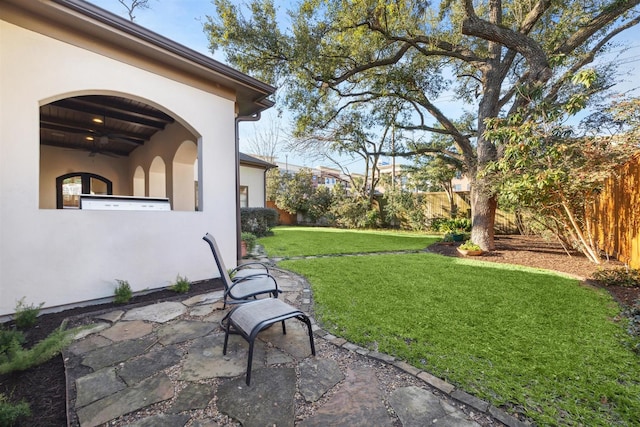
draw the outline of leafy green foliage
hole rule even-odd
[[[328,220],[328,216],[334,200],[332,190],[326,186],[318,186],[312,194],[309,200],[307,214],[310,220],[315,222],[324,218]]]
[[[487,136],[503,145],[504,155],[500,160],[487,167],[485,177],[493,182],[494,189],[499,193],[501,206],[528,212],[537,222],[553,233],[568,247],[573,247],[583,252],[592,262],[599,263],[599,251],[591,222],[593,205],[607,178],[617,166],[624,163],[637,149],[634,141],[628,141],[626,137],[574,137],[571,130],[561,125],[565,113],[559,108],[551,108],[543,103],[535,113],[523,121],[511,118],[487,121]]]
[[[471,231],[471,220],[467,218],[456,218],[452,219],[440,218],[435,218],[431,223],[431,230],[439,232],[446,233],[459,232],[457,233],[467,232]]]
[[[9,360],[9,355],[14,353],[21,348],[25,340],[24,334],[20,331],[12,329],[5,329],[0,324],[0,363],[3,363]]]
[[[277,207],[294,215],[299,212],[306,213],[309,208],[309,201],[314,191],[311,169],[305,168],[295,173],[285,172],[281,173],[277,170],[273,169],[268,172],[267,193],[267,198],[274,201]]]
[[[241,208],[240,212],[241,220],[241,228],[242,232],[248,232],[260,237],[268,235],[272,227],[276,226],[278,221],[278,214],[277,210],[270,208]]]
[[[21,329],[25,329],[33,326],[37,323],[37,318],[44,303],[44,301],[38,305],[31,304],[27,304],[24,302],[25,298],[23,296],[18,302],[15,309],[16,311],[14,316],[14,320],[17,327]]]
[[[640,287],[640,272],[639,270],[627,267],[620,267],[622,268],[608,269],[601,269],[595,272],[592,277],[595,280],[607,286],[639,287]]]
[[[252,233],[246,232],[242,232],[241,235],[241,240],[246,243],[248,252],[251,252],[255,246],[257,238],[257,236]]]
[[[115,302],[119,304],[123,304],[128,302],[132,297],[132,290],[130,284],[125,280],[116,279],[117,285],[114,292],[115,298]]]
[[[0,427],[12,427],[20,417],[26,417],[32,415],[28,404],[24,401],[17,403],[11,403],[5,394],[0,394]]]
[[[312,286],[318,319],[325,330],[359,345],[392,355],[451,383],[458,388],[499,406],[517,408],[540,425],[635,425],[640,411],[640,365],[627,344],[629,338],[621,323],[610,321],[620,312],[605,291],[582,287],[578,280],[538,270],[422,253],[368,257],[338,257],[282,261],[279,266],[306,276]],[[336,246],[344,239],[335,237]]]
[[[185,277],[178,275],[177,276],[175,282],[171,285],[169,289],[175,292],[180,293],[185,293],[189,291],[190,287],[190,283],[186,276]]]
[[[36,366],[50,359],[56,355],[71,342],[73,336],[71,332],[65,330],[65,325],[63,324],[43,340],[39,342],[30,349],[23,349],[21,345],[15,340],[10,344],[5,354],[0,354],[0,375],[15,371],[25,370],[31,367]]]
[[[481,250],[481,247],[470,240],[468,240],[458,247],[460,248],[459,249],[472,251],[476,251]]]

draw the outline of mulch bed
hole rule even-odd
[[[0,392],[10,397],[10,401],[17,402],[23,399],[29,403],[33,415],[27,419],[22,419],[18,426],[31,427],[57,427],[66,425],[66,389],[64,367],[62,357],[58,356],[41,365],[22,372],[16,372],[0,376]],[[588,278],[599,268],[615,268],[623,265],[616,261],[609,261],[600,266],[595,265],[579,254],[573,253],[570,257],[558,243],[545,241],[539,238],[530,236],[498,236],[495,241],[497,250],[477,258],[485,261],[506,263],[555,270],[583,278]],[[128,305],[119,305],[112,303],[73,309],[57,313],[46,314],[39,317],[37,326],[28,331],[26,347],[38,342],[50,334],[64,319],[81,317],[91,312],[108,311],[163,301],[183,299],[222,288],[222,282],[218,279],[193,284],[187,294],[178,294],[169,290],[158,291],[134,297]],[[627,288],[610,286],[606,288],[622,306],[629,307],[640,297],[640,288]],[[461,256],[454,245],[435,244],[428,248],[429,251],[449,256]],[[598,286],[596,282],[586,281],[587,284]],[[9,328],[13,326],[10,322],[2,326]]]

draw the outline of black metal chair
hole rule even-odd
[[[224,297],[224,306],[226,307],[227,301],[230,299],[229,303],[247,302],[246,300],[262,295],[268,295],[277,298],[278,294],[283,292],[278,287],[276,279],[269,273],[257,273],[231,279],[229,272],[226,268],[223,261],[215,239],[211,234],[207,233],[203,238],[210,246],[216,265],[218,269],[225,288]]]

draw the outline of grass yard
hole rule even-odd
[[[578,281],[549,272],[513,266],[453,258],[428,253],[374,255],[367,257],[339,257],[281,261],[280,267],[305,275],[313,287],[317,318],[325,329],[362,346],[396,356],[496,405],[521,411],[540,425],[640,425],[640,359],[629,348],[624,326],[614,321],[619,309],[605,292],[580,286]],[[333,235],[332,247],[345,247],[361,234],[328,232],[323,237]],[[306,242],[305,253],[314,253],[315,231],[307,234]],[[380,234],[380,239],[388,239],[388,234]],[[298,229],[303,234],[309,229]]]
[[[308,227],[275,227],[273,236],[266,237],[259,239],[259,243],[264,246],[267,253],[273,257],[287,257],[380,252],[403,250],[421,250],[441,239],[439,236],[427,235],[417,233],[370,230],[348,230],[332,228]]]

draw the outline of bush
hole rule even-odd
[[[31,412],[29,406],[26,402],[22,401],[16,404],[10,403],[7,398],[4,394],[0,394],[0,427],[8,427],[14,425],[17,420],[22,416],[26,417],[31,415]]]
[[[20,345],[15,342],[13,342],[8,350],[7,354],[1,355],[0,366],[0,375],[15,371],[25,370],[29,368],[43,363],[61,352],[61,350],[69,344],[73,337],[72,333],[64,330],[65,326],[64,324],[44,339],[31,348],[26,350]]]
[[[23,344],[25,340],[24,334],[22,332],[12,329],[4,329],[0,324],[0,364],[7,362],[9,359],[11,354],[15,353],[17,350],[21,349]]]
[[[270,234],[273,227],[277,225],[278,219],[278,214],[277,210],[270,208],[241,208],[240,212],[241,218],[241,231],[251,233],[258,237],[264,237]]]
[[[242,232],[241,235],[241,240],[245,242],[247,247],[247,252],[251,252],[255,246],[256,244],[257,237],[252,233],[248,232]]]
[[[626,267],[620,267],[622,268],[610,269],[603,269],[596,271],[593,275],[593,279],[598,281],[607,286],[616,285],[614,286],[633,287],[640,287],[640,271],[638,270]]]
[[[185,293],[189,291],[190,287],[190,283],[187,278],[188,277],[183,277],[179,275],[177,275],[175,283],[169,288],[171,290],[178,293]]]
[[[450,219],[440,218],[436,218],[431,221],[431,227],[432,231],[447,233],[452,232],[456,232],[460,233],[465,232],[470,232],[472,227],[471,220],[467,218],[458,218]]]
[[[128,282],[124,280],[116,279],[116,281],[118,284],[116,288],[114,293],[115,297],[115,303],[122,304],[127,303],[132,297],[132,291],[130,286]]]
[[[18,301],[15,309],[16,311],[14,317],[15,325],[20,329],[25,329],[33,326],[37,323],[37,318],[44,303],[45,302],[40,303],[37,307],[33,304],[28,305],[24,303],[25,297],[24,297]]]

